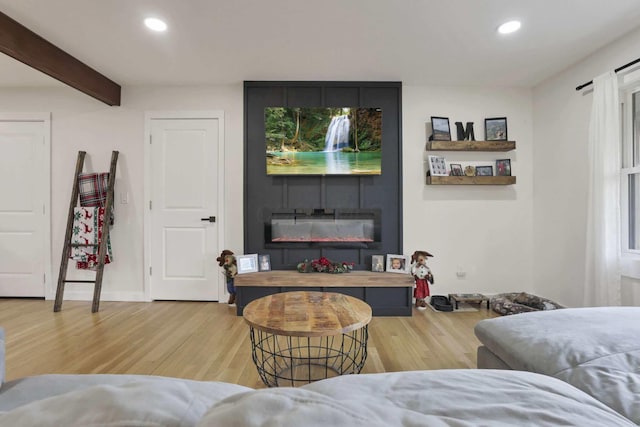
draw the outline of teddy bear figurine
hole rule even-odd
[[[426,298],[430,296],[429,284],[434,285],[434,279],[430,269],[426,264],[427,258],[434,256],[425,251],[415,251],[411,258],[411,273],[415,280],[414,296],[416,300],[415,305],[418,309],[423,310],[427,308]]]
[[[234,279],[237,274],[237,264],[236,259],[233,252],[229,250],[225,249],[216,260],[220,264],[218,265],[224,269],[224,274],[226,278],[227,291],[229,292],[229,296],[228,305],[234,305],[236,298],[236,292],[234,284]]]

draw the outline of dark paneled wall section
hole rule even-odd
[[[323,256],[335,261],[354,261],[356,270],[370,270],[372,254],[402,254],[402,183],[401,134],[401,82],[244,82],[245,177],[244,182],[244,243],[245,253],[270,254],[273,269],[294,269],[298,262]],[[382,174],[378,176],[266,176],[265,151],[264,108],[279,107],[382,107],[383,132],[382,143]],[[266,212],[295,208],[310,209],[379,209],[381,213],[381,242],[374,248],[352,248],[323,246],[302,248],[297,247],[274,247],[265,243],[265,228]]]

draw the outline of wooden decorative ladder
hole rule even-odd
[[[105,212],[101,241],[98,250],[98,260],[95,280],[66,280],[67,269],[70,256],[70,251],[72,247],[95,247],[99,245],[95,244],[87,244],[71,243],[74,215],[74,209],[77,205],[79,196],[78,177],[82,172],[86,151],[79,151],[78,154],[68,214],[68,220],[64,240],[57,286],[56,296],[54,306],[54,312],[59,312],[62,306],[65,283],[95,283],[92,308],[92,313],[98,312],[100,300],[101,290],[105,261],[107,250],[107,243],[109,239],[109,229],[110,217],[114,200],[114,188],[117,162],[119,151],[112,151],[107,190],[107,195],[104,212]]]

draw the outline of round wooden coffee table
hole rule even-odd
[[[244,308],[243,317],[250,327],[250,335],[252,347],[252,357],[262,381],[269,387],[280,386],[297,386],[333,376],[359,373],[363,368],[367,355],[368,326],[372,316],[371,307],[360,299],[337,293],[296,291],[270,295],[253,301]]]

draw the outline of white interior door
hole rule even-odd
[[[0,119],[0,297],[45,297],[45,271],[50,262],[46,259],[49,256],[47,226],[48,215],[45,211],[49,188],[49,163],[48,146],[45,140],[45,123],[40,121],[5,121]]]
[[[215,259],[218,253],[218,222],[202,221],[206,218],[218,216],[218,145],[220,144],[219,119],[151,119],[150,167],[151,171],[150,242],[150,299],[193,300],[219,301],[219,284],[220,276]]]

